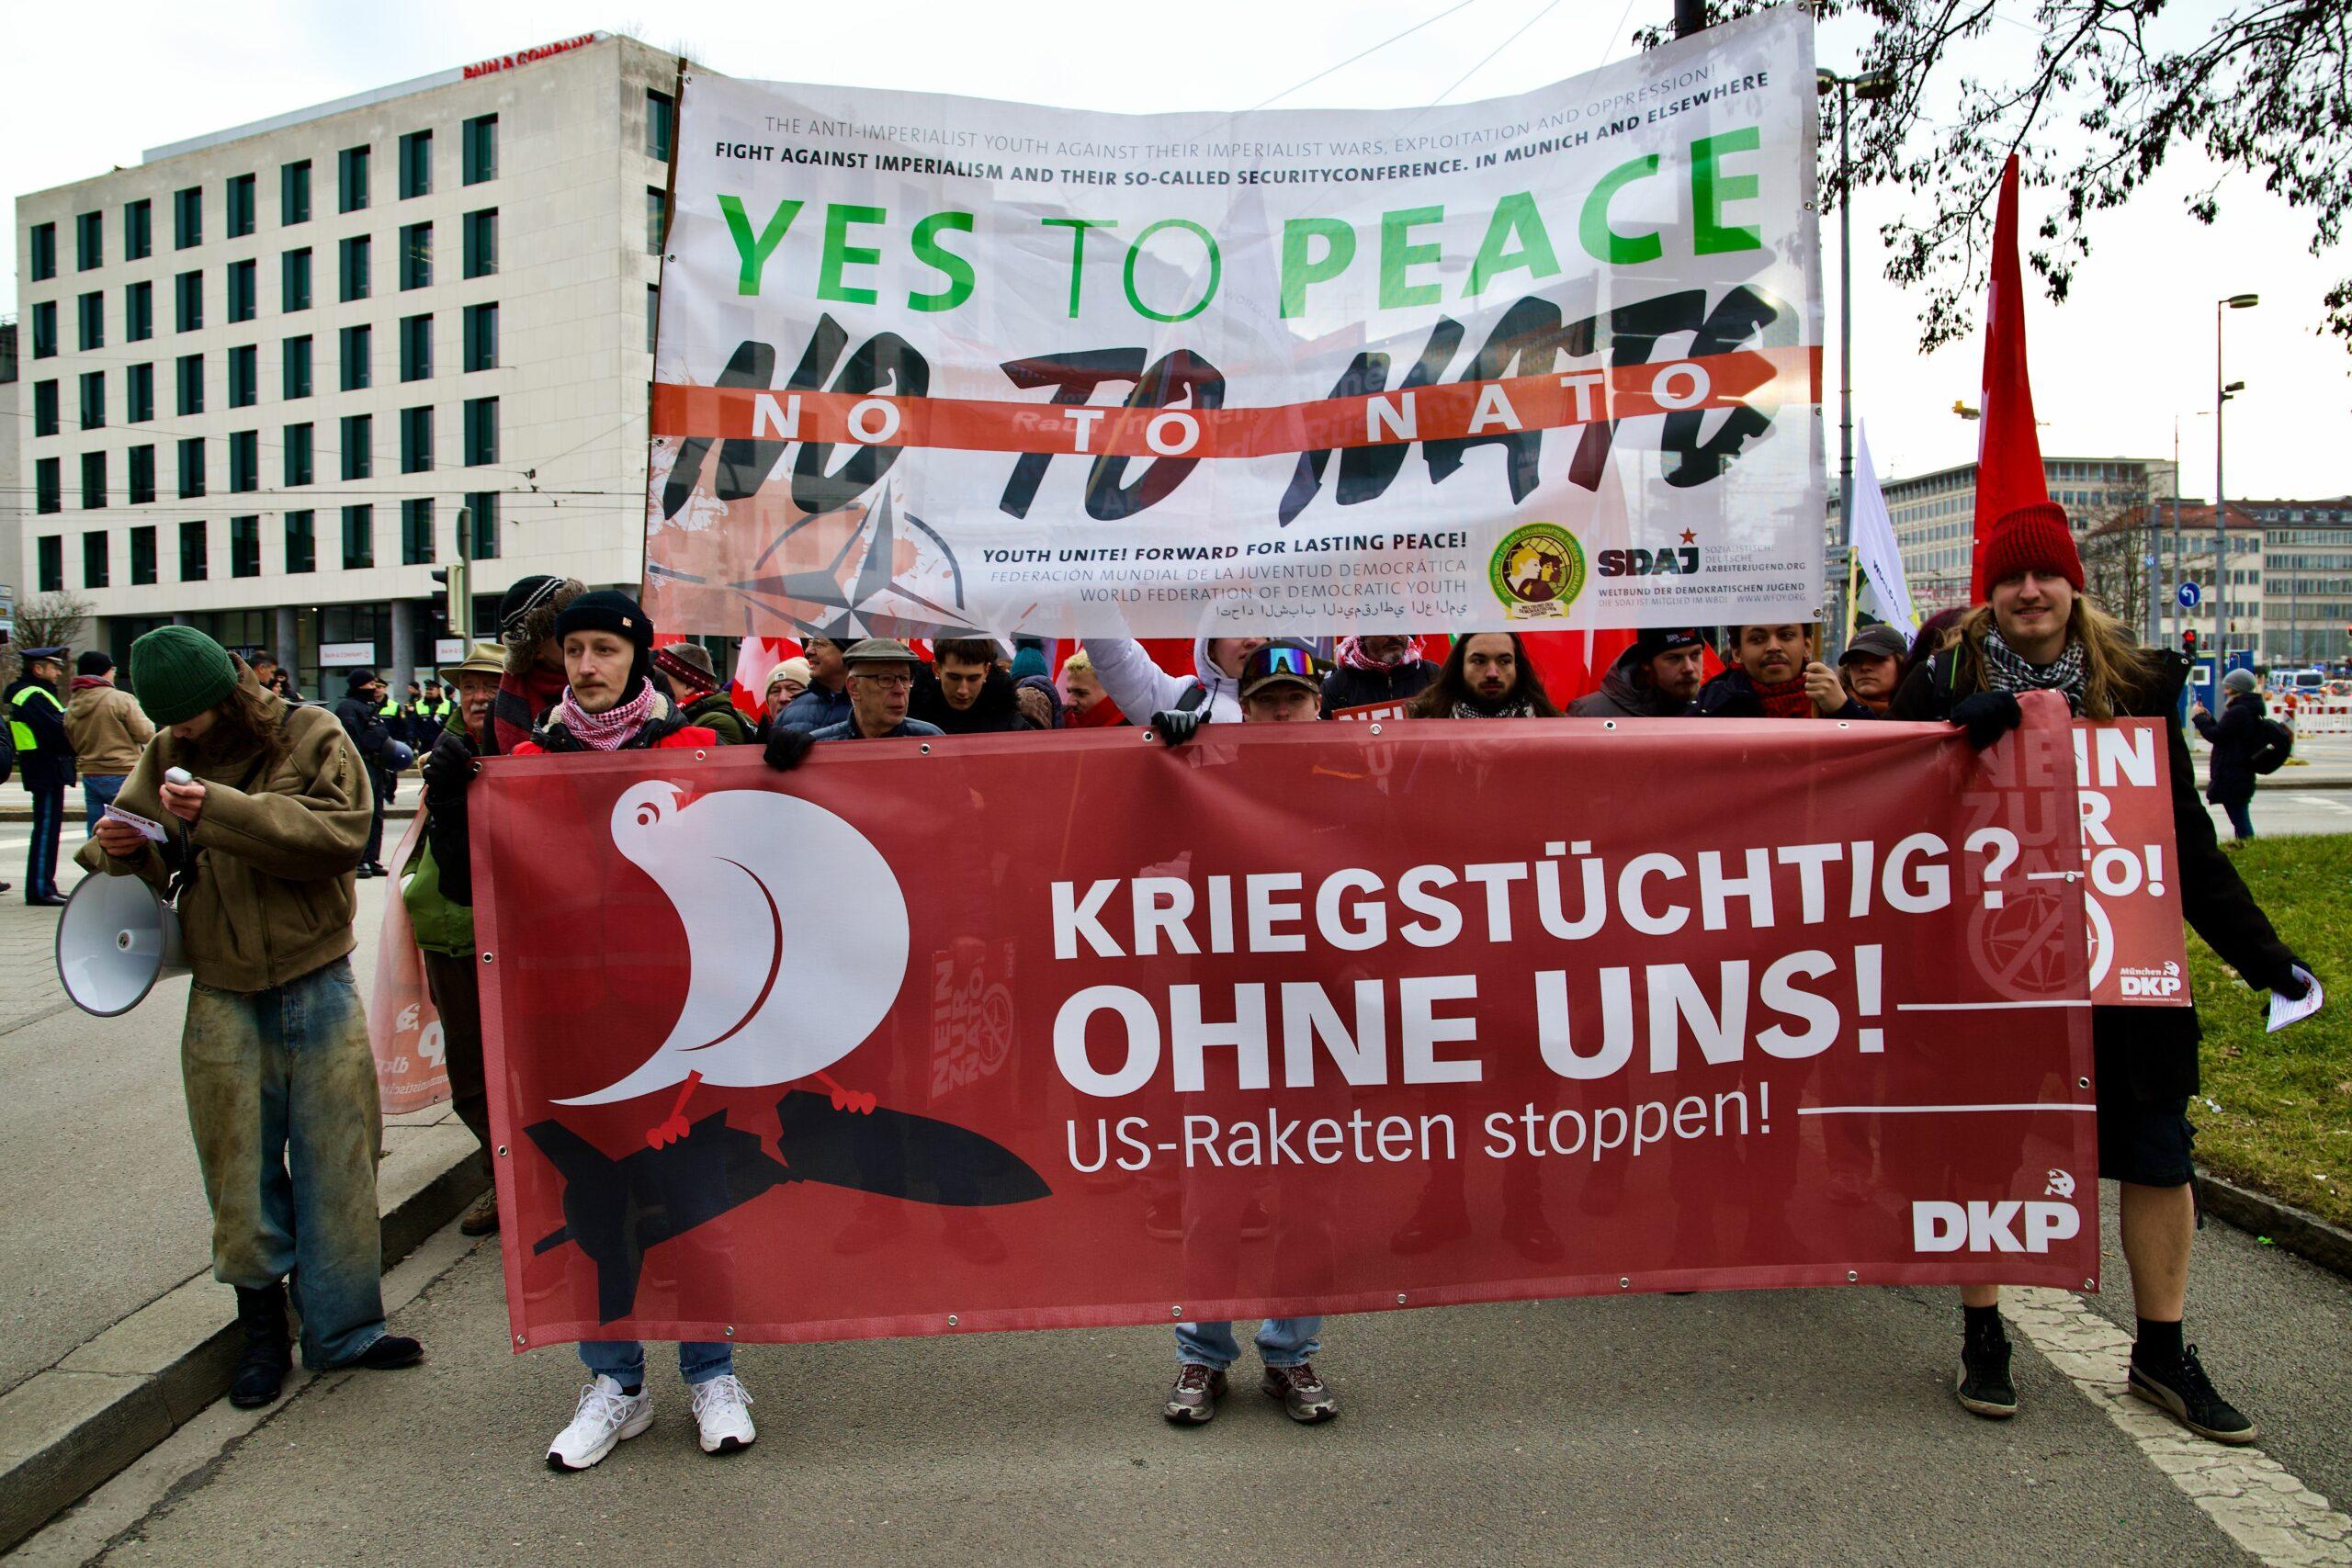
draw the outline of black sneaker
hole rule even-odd
[[[1312,1424],[1334,1419],[1339,1413],[1336,1396],[1309,1363],[1303,1362],[1289,1366],[1266,1368],[1261,1385],[1266,1394],[1282,1401],[1288,1415],[1298,1423]]]
[[[1227,1393],[1228,1382],[1227,1371],[1203,1363],[1184,1362],[1164,1403],[1163,1415],[1173,1424],[1206,1424],[1216,1415],[1216,1402]]]
[[[1984,1332],[1964,1332],[1962,1369],[1955,1382],[1958,1402],[1972,1414],[1992,1419],[2006,1419],[2014,1416],[2018,1407],[2017,1394],[2009,1372],[2011,1348],[2003,1327],[1996,1318]]]
[[[423,1360],[423,1348],[419,1341],[412,1337],[387,1334],[381,1336],[356,1357],[342,1365],[345,1367],[379,1371],[401,1370],[417,1365]]]
[[[2149,1369],[2134,1357],[2129,1366],[2127,1387],[2131,1393],[2163,1409],[2198,1435],[2221,1443],[2234,1445],[2252,1443],[2259,1434],[2255,1423],[2219,1394],[2199,1362],[2196,1346],[2186,1346],[2177,1364],[2168,1369]]]

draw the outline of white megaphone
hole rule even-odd
[[[62,910],[56,931],[56,963],[61,982],[71,1001],[86,1012],[100,1017],[120,1016],[141,1002],[160,980],[189,972],[183,954],[179,923],[174,910],[139,876],[96,874],[85,877]]]

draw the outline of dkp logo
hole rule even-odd
[[[2012,1200],[1997,1201],[1973,1200],[1963,1202],[1946,1201],[1916,1201],[1912,1205],[1914,1251],[1925,1254],[1959,1252],[2046,1253],[2053,1242],[2070,1239],[2080,1234],[2080,1213],[2073,1202]],[[2063,1171],[2052,1171],[2049,1190],[2072,1192],[2072,1178]]]

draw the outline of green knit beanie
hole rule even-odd
[[[160,728],[184,722],[224,701],[239,682],[233,660],[222,645],[198,629],[168,625],[137,637],[130,651],[131,685],[149,719]]]

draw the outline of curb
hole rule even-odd
[[[105,1331],[0,1397],[0,1553],[4,1553],[120,1472],[226,1393],[240,1348],[235,1323],[221,1321],[226,1290],[207,1273],[193,1278]],[[388,1156],[380,1175],[382,1268],[387,1271],[473,1201],[488,1185],[486,1168],[469,1134],[453,1120],[419,1128],[413,1157]]]
[[[2338,1275],[2352,1278],[2352,1232],[2304,1211],[2200,1170],[2196,1174],[2201,1208],[2235,1227],[2270,1242]]]

